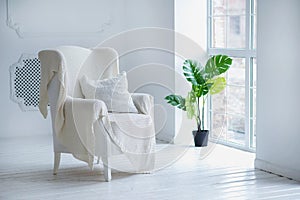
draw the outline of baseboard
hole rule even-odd
[[[256,158],[255,161],[255,168],[265,171],[269,172],[282,176],[293,179],[293,180],[300,181],[300,170],[290,169],[285,166],[282,166],[274,164],[270,162],[269,162],[259,159]]]

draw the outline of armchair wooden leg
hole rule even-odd
[[[109,159],[106,157],[104,157],[102,161],[103,161],[104,169],[104,177],[107,182],[110,182],[111,180],[111,168],[109,166]]]
[[[54,164],[53,175],[56,175],[59,167],[61,157],[61,153],[56,153],[55,151],[54,156]]]
[[[104,146],[104,153],[103,155],[105,156],[102,156],[102,160],[104,168],[104,177],[107,182],[111,181],[112,178],[111,173],[110,163],[111,149],[111,144],[109,135],[107,135],[109,134],[105,135]],[[103,123],[104,127],[105,129],[105,126]]]

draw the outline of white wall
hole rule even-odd
[[[0,73],[1,96],[0,101],[1,108],[0,121],[0,137],[21,136],[51,134],[50,119],[44,120],[39,112],[22,112],[16,103],[12,102],[9,97],[10,92],[9,77],[9,66],[17,62],[22,53],[37,53],[39,50],[60,45],[78,45],[86,47],[93,47],[110,37],[121,32],[134,28],[149,27],[158,27],[174,29],[174,7],[173,0],[98,0],[76,1],[76,5],[72,0],[72,9],[70,9],[70,0],[49,0],[43,2],[36,0],[25,0],[21,1],[11,0],[6,1],[0,0],[0,56],[2,73]],[[132,57],[124,58],[121,62],[121,70],[128,70],[140,63],[144,64],[153,61],[144,55],[141,57]],[[160,104],[162,95],[166,90],[149,85],[151,86],[140,88],[140,91],[152,93]],[[161,54],[157,53],[151,57],[157,62],[160,62],[172,68],[174,65],[174,60],[169,56],[165,58]],[[7,10],[17,24],[11,23],[11,26],[19,26],[22,34],[23,38],[19,37],[15,30],[7,26]],[[160,134],[165,134],[169,132],[174,132],[174,118],[170,117],[164,127]],[[170,82],[174,81],[173,75],[165,75],[158,73],[162,78],[169,76]],[[64,19],[60,21],[53,16],[61,15]],[[79,3],[91,3],[86,8]],[[85,11],[85,9],[92,9],[95,11],[90,13]],[[11,6],[8,10],[6,2],[10,2]],[[111,18],[107,21],[106,15]],[[41,9],[48,5],[47,9]],[[74,15],[74,10],[78,15]],[[172,115],[172,109],[170,115]]]
[[[123,64],[122,69],[131,72],[128,77],[132,79],[135,77],[135,81],[129,84],[129,88],[138,92],[147,92],[151,94],[155,94],[155,114],[155,122],[157,134],[156,138],[170,143],[175,137],[175,112],[174,108],[168,105],[164,99],[166,95],[175,90],[174,81],[174,54],[174,0],[127,0],[126,13],[127,19],[126,28],[130,30],[136,27],[154,27],[146,33],[138,33],[136,38],[134,38],[134,34],[130,35],[133,37],[127,37],[128,42],[127,47],[134,46],[133,43],[138,47],[145,47],[145,49],[134,50],[122,57],[121,61]],[[170,30],[159,29],[155,29],[155,27],[168,29]],[[129,70],[135,68],[134,72]],[[143,74],[143,76],[139,76],[139,74]]]
[[[299,78],[300,70],[299,63],[300,41],[300,0],[264,0],[258,2],[258,33],[257,56],[258,65],[257,74],[257,136],[256,167],[292,178],[300,180],[300,142],[300,118],[299,105],[300,99]]]
[[[191,86],[186,80],[183,74],[182,66],[185,59],[194,59],[198,60],[203,64],[205,64],[207,44],[207,0],[191,0],[187,1],[179,0],[175,0],[175,50],[177,54],[175,58],[175,81],[175,89],[176,93],[186,97],[187,93],[191,90]],[[175,128],[176,138],[175,142],[179,144],[180,143],[187,143],[192,141],[192,131],[196,129],[196,121],[187,119],[186,113],[178,109],[176,109]]]

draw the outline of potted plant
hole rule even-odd
[[[226,80],[224,76],[220,76],[224,73],[229,69],[232,63],[232,59],[226,55],[216,55],[211,57],[207,60],[206,64],[203,68],[200,62],[193,60],[185,60],[183,67],[183,73],[186,78],[186,80],[192,84],[192,88],[185,98],[179,95],[173,94],[166,96],[165,99],[171,105],[183,110],[187,112],[187,117],[190,119],[195,119],[197,123],[197,130],[193,131],[195,146],[207,146],[209,130],[204,130],[204,111],[205,105],[208,95],[216,94],[224,90],[226,86]]]

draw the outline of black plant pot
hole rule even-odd
[[[209,130],[203,130],[199,131],[195,130],[197,131],[193,131],[194,141],[196,147],[203,147],[207,146],[208,140]]]

